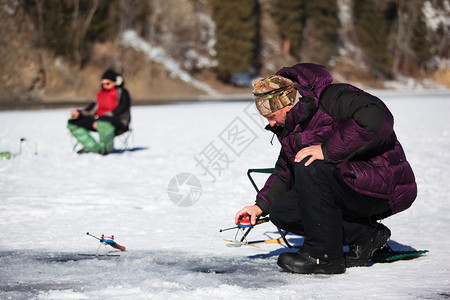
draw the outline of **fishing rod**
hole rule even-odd
[[[127,248],[118,244],[114,241],[114,235],[113,235],[109,237],[102,234],[102,235],[100,238],[91,234],[88,231],[86,234],[100,241],[100,243],[104,244],[105,245],[109,245],[112,247],[121,251],[125,251],[126,249]]]
[[[257,225],[264,223],[269,221],[269,217],[264,217],[266,218],[259,219],[258,218],[255,224],[256,225],[252,225],[248,220],[244,221],[243,220],[239,220],[238,225],[233,227],[222,229],[219,230],[219,232],[221,232],[236,229],[240,228],[242,229],[246,228],[250,228],[254,226]]]

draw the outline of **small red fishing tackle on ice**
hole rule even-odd
[[[235,246],[239,246],[243,245],[255,247],[260,248],[252,244],[261,243],[268,243],[279,242],[279,239],[273,240],[251,241],[247,241],[247,236],[253,227],[255,226],[269,221],[269,217],[258,219],[256,220],[256,224],[252,226],[251,222],[250,217],[246,216],[239,219],[237,225],[237,226],[220,230],[219,232],[227,231],[228,230],[237,229],[237,231],[234,240],[224,239],[222,240],[236,244]],[[238,238],[239,233],[242,233],[242,237]]]

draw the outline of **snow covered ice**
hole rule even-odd
[[[448,182],[450,175],[450,91],[414,92],[375,91],[375,95],[384,100],[394,115],[396,133],[415,172],[419,190],[417,199],[411,208],[383,221],[392,231],[390,244],[395,249],[426,249],[431,251],[418,259],[348,269],[343,275],[300,275],[283,272],[276,265],[277,256],[284,251],[292,251],[279,244],[263,244],[259,247],[229,247],[221,238],[234,238],[235,230],[219,233],[219,229],[234,226],[234,215],[241,207],[254,203],[255,192],[246,175],[247,169],[272,167],[278,154],[279,144],[270,145],[271,134],[262,130],[261,120],[253,114],[251,102],[204,102],[142,107],[132,107],[134,150],[104,156],[93,154],[76,155],[72,151],[74,140],[65,128],[70,109],[0,112],[0,151],[19,152],[19,138],[27,138],[22,144],[22,153],[9,160],[0,160],[0,299],[228,299],[234,297],[257,299],[436,299],[450,298],[450,261],[448,257],[450,246],[450,190]],[[176,206],[168,193],[169,182],[180,173],[193,174],[201,183],[192,199],[193,206]],[[116,242],[128,248],[126,252],[113,252],[119,256],[91,256],[96,253],[105,254],[115,250],[86,235],[86,231],[96,235],[114,235]],[[255,240],[278,237],[275,227],[268,222],[254,228],[248,239]],[[288,236],[292,244],[301,244],[302,237]],[[260,186],[266,175],[260,174],[254,176]],[[218,159],[209,165],[207,159],[214,155]],[[123,147],[116,138],[116,149]]]

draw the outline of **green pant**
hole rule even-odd
[[[113,150],[113,143],[115,134],[115,127],[110,123],[112,122],[104,121],[97,121],[97,130],[99,134],[100,146],[100,153],[105,154],[111,153]]]
[[[99,152],[100,148],[99,144],[96,141],[90,134],[88,130],[86,128],[82,127],[69,123],[68,122],[67,128],[71,131],[72,135],[76,138],[78,142],[82,144],[83,148],[83,151],[88,152]]]
[[[75,138],[82,144],[84,152],[95,152],[103,154],[107,154],[113,152],[113,145],[114,133],[115,129],[113,125],[109,122],[105,121],[97,121],[97,130],[99,134],[99,143],[92,137],[87,129],[70,123],[69,122],[67,126]]]

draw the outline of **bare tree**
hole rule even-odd
[[[391,27],[391,31],[389,35],[389,47],[391,51],[392,59],[393,63],[392,68],[392,72],[395,74],[399,73],[413,74],[420,66],[416,52],[415,52],[412,44],[416,34],[415,29],[416,26],[421,17],[421,9],[423,1],[419,0],[408,1],[404,0],[397,0],[397,18],[395,24]]]
[[[80,5],[79,0],[73,0],[74,9],[72,15],[72,24],[71,28],[73,40],[73,55],[75,64],[79,68],[81,67],[82,57],[82,53],[81,44],[86,35],[88,30],[90,26],[94,15],[98,7],[99,0],[93,0],[92,5],[89,10],[87,16],[82,21],[82,17],[80,14]]]

